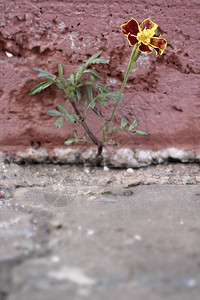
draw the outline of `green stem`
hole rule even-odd
[[[137,44],[133,47],[129,63],[126,74],[123,81],[118,97],[113,110],[111,117],[108,122],[106,128],[106,132],[108,135],[108,129],[111,123],[112,122],[116,112],[118,106],[124,89],[129,76],[129,75],[134,63],[136,62],[139,57],[141,53],[138,48],[138,46]]]

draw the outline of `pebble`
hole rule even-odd
[[[84,171],[87,175],[88,174],[90,173],[90,169],[86,168],[85,167]]]
[[[0,191],[0,199],[4,199],[5,197],[5,193],[2,191]]]
[[[134,237],[134,239],[138,241],[142,241],[142,237],[140,235],[136,234]]]
[[[97,235],[101,233],[101,230],[97,228],[93,228],[95,229],[88,229],[87,231],[87,235]]]
[[[131,168],[128,168],[127,171],[129,173],[133,173],[135,171]]]
[[[53,256],[52,256],[50,260],[51,260],[51,262],[55,263],[60,262],[60,257],[56,255],[55,255]]]
[[[187,286],[190,287],[195,287],[197,283],[196,280],[197,279],[191,278],[187,281]]]
[[[103,170],[105,171],[109,171],[109,168],[106,166],[104,166]]]

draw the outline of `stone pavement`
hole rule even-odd
[[[46,300],[87,299],[92,300],[109,299],[160,300],[164,299],[175,300],[199,299],[200,289],[200,202],[199,165],[168,165],[136,170],[116,170],[84,168],[64,166],[45,165],[22,166],[1,164],[0,169],[0,291],[0,300]]]

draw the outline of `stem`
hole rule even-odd
[[[72,105],[74,109],[74,110],[79,118],[80,123],[83,127],[87,133],[90,138],[93,142],[98,147],[98,151],[95,160],[95,162],[97,166],[101,166],[102,158],[103,145],[102,144],[93,134],[90,130],[85,121],[76,105],[76,104],[73,99],[69,98],[70,102]]]
[[[112,122],[116,112],[118,106],[124,89],[129,76],[129,75],[134,63],[136,62],[139,57],[141,53],[138,48],[138,46],[137,44],[133,47],[129,63],[126,74],[123,81],[118,97],[116,102],[110,119],[107,124],[106,128],[106,132],[108,133],[108,129],[111,123]]]
[[[100,141],[94,136],[85,122],[84,119],[81,114],[79,110],[76,105],[76,103],[72,100],[74,99],[70,99],[70,103],[71,103],[74,109],[74,110],[79,118],[80,123],[83,127],[89,136],[92,141],[98,146],[98,150],[100,146],[101,148],[102,146],[102,145]]]

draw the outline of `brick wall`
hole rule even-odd
[[[185,161],[199,159],[200,155],[200,104],[199,79],[200,67],[199,50],[200,46],[199,1],[159,0],[138,2],[133,0],[117,1],[87,1],[60,1],[56,0],[42,1],[27,1],[21,0],[15,1],[3,0],[0,4],[0,61],[1,65],[0,82],[0,151],[9,157],[27,157],[42,161],[50,157],[58,161],[65,157],[65,161],[75,161],[78,153],[88,153],[88,146],[79,145],[74,147],[66,148],[62,143],[71,136],[72,129],[71,124],[66,124],[62,129],[58,129],[53,126],[53,118],[46,115],[45,110],[54,108],[57,103],[67,107],[61,93],[57,91],[56,87],[52,87],[38,95],[30,97],[27,93],[39,81],[33,68],[47,67],[53,73],[57,72],[57,66],[58,62],[62,63],[66,76],[75,70],[86,59],[97,51],[102,49],[102,56],[109,60],[109,65],[96,67],[102,76],[102,82],[108,85],[112,89],[120,89],[129,59],[131,49],[120,29],[120,25],[133,17],[142,22],[145,18],[149,18],[159,25],[158,31],[168,42],[167,49],[161,57],[156,58],[154,54],[141,56],[131,74],[124,92],[125,99],[119,108],[115,122],[120,122],[122,116],[126,115],[130,122],[136,116],[140,121],[140,128],[150,133],[149,137],[126,134],[121,134],[117,137],[121,145],[114,149],[108,148],[107,154],[108,158],[121,151],[116,160],[120,160],[125,154],[122,149],[130,149],[134,160],[136,153],[147,153],[136,160],[143,164],[151,156],[150,162],[159,162],[172,157]],[[92,114],[88,125],[98,134],[99,126]],[[108,116],[112,103],[109,107],[102,110]],[[86,154],[84,159],[90,158],[90,154]],[[126,161],[125,165],[135,165]],[[82,129],[77,129],[82,134]]]

